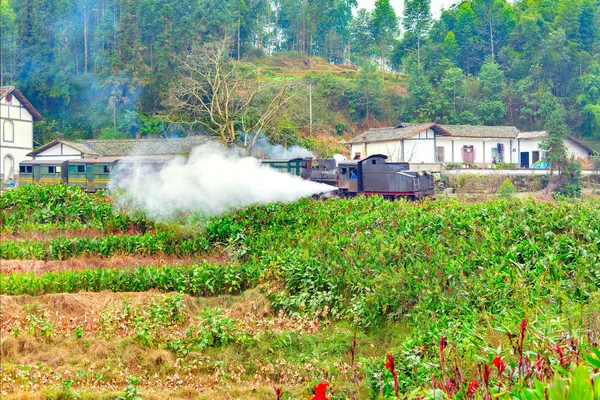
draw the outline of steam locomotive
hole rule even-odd
[[[403,197],[413,199],[417,199],[434,195],[434,178],[430,173],[423,171],[409,171],[409,163],[397,162],[386,162],[387,156],[376,154],[360,160],[347,160],[337,163],[335,159],[321,158],[317,159],[303,158],[261,160],[261,164],[305,179],[326,184],[338,188],[330,193],[342,197],[350,197],[360,194],[377,194],[389,198]],[[157,172],[168,162],[171,158],[150,157],[138,158],[111,158],[81,159],[64,161],[60,160],[28,160],[20,163],[19,185],[30,183],[54,183],[63,182],[80,187],[87,192],[95,192],[100,189],[107,189],[113,186],[126,186],[127,179],[135,174],[135,170],[140,168]]]
[[[317,159],[313,161],[307,161],[306,167],[301,174],[303,178],[338,187],[337,194],[342,197],[352,197],[358,194],[376,194],[388,198],[399,198],[420,199],[424,197],[434,195],[434,178],[431,173],[424,171],[410,171],[408,162],[386,162],[387,156],[380,154],[376,154],[360,160],[346,160],[338,163],[333,159]]]

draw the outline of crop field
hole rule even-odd
[[[0,391],[1,399],[324,399],[322,388],[329,399],[501,399],[600,400],[600,202],[593,199],[553,202],[515,199],[466,204],[446,199],[420,202],[386,201],[378,197],[326,200],[303,199],[294,203],[253,206],[212,217],[177,209],[171,219],[153,220],[130,204],[116,207],[117,200],[103,194],[89,195],[62,185],[29,185],[5,192],[0,197],[1,242],[0,247]]]

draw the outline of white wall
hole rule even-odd
[[[573,141],[568,138],[565,141],[565,145],[566,145],[569,156],[573,156],[577,159],[579,158],[584,159],[589,157],[589,151],[580,145]]]
[[[33,150],[33,119],[30,113],[22,105],[13,94],[9,103],[6,97],[0,100],[0,175],[2,179],[15,178],[18,171],[18,166],[20,162],[31,158],[25,155]],[[5,166],[8,166],[8,161],[11,157],[14,161],[14,167],[12,173],[10,177],[11,170],[5,170]]]
[[[35,157],[35,159],[43,159],[62,160],[62,161],[71,159],[80,158],[84,158],[81,152],[71,147],[61,143],[57,143],[57,144],[39,153]]]

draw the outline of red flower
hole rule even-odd
[[[387,358],[388,356],[388,361],[386,362],[384,362],[385,367],[393,374],[395,373],[395,364],[393,355],[390,353],[388,353]]]
[[[475,380],[472,380],[468,387],[467,393],[469,394],[473,394],[476,393],[476,392],[479,387],[479,382]]]
[[[277,396],[277,400],[281,400],[282,396],[282,388],[280,387],[273,386],[273,388]]]
[[[564,353],[562,349],[557,342],[554,347],[554,348],[557,352],[559,354],[561,366],[566,369],[566,361],[564,357]]]
[[[506,366],[504,362],[500,356],[496,356],[492,362],[492,363],[498,370],[499,375],[502,375],[502,373],[506,368]]]
[[[389,352],[387,356],[388,357],[388,361],[384,363],[385,367],[392,373],[394,380],[394,392],[396,397],[398,397],[398,392],[399,388],[398,381],[398,376],[396,371],[395,370],[395,363],[393,355]]]
[[[527,322],[526,319],[523,319],[520,326],[520,332],[523,337],[527,326]]]
[[[320,383],[314,388],[314,390],[315,396],[310,400],[329,400],[329,398],[325,396],[326,391],[328,386],[330,385],[328,381],[324,381]]]

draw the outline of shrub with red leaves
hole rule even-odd
[[[330,386],[329,382],[325,381],[324,381],[320,383],[314,388],[314,391],[315,395],[310,399],[313,400],[330,400],[328,399],[330,398],[325,396],[327,389],[328,386]]]
[[[277,396],[277,400],[281,400],[283,395],[282,392],[282,387],[279,387],[273,386],[273,388]]]

